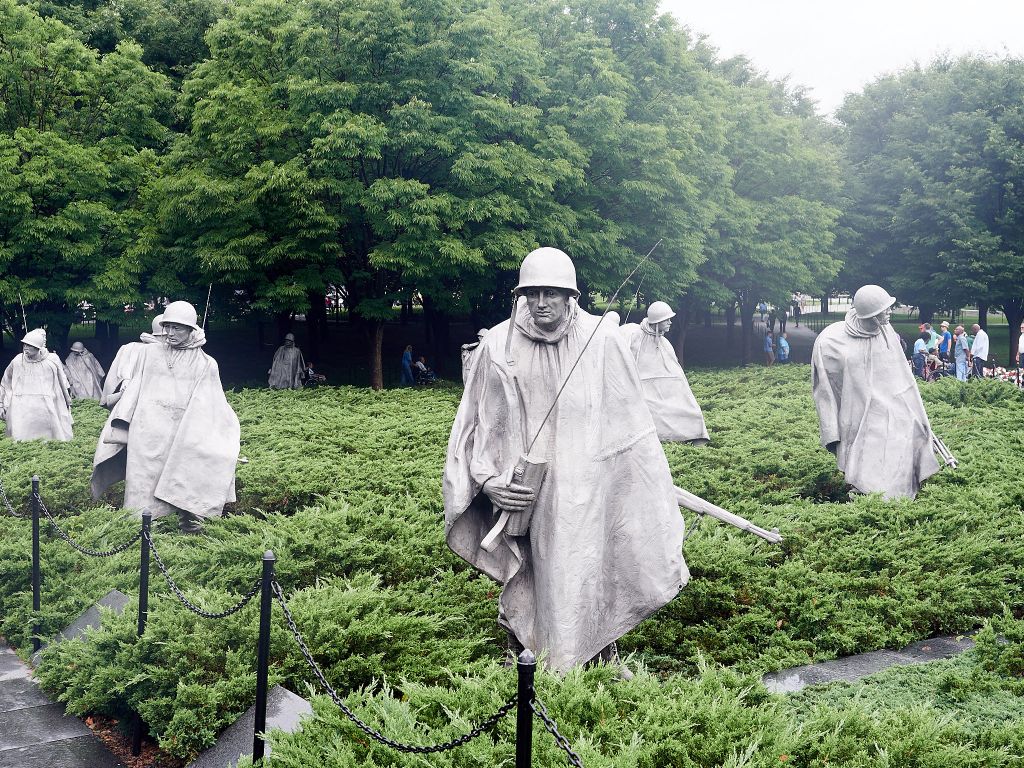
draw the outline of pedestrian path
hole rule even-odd
[[[4,645],[0,645],[0,768],[123,768],[123,764],[113,755],[81,720],[67,715],[62,704],[53,703],[45,696],[32,676],[31,668],[19,659],[14,652]]]

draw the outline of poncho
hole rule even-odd
[[[918,387],[895,332],[889,325],[882,325],[879,331],[865,329],[851,309],[845,320],[828,326],[816,339],[812,354],[812,376],[813,394],[819,418],[822,445],[828,447],[834,443],[838,466],[849,484],[862,493],[881,492],[887,498],[905,497],[914,498],[922,482],[940,469],[931,446],[931,430]]]
[[[470,372],[473,362],[475,351],[478,349],[480,342],[475,342],[461,345],[461,354],[462,374],[464,385],[468,382]]]
[[[130,372],[122,395],[111,411],[96,448],[92,481],[93,497],[98,499],[105,489],[119,480],[125,479],[124,507],[141,511],[147,509],[157,518],[182,509],[205,518],[221,513],[224,503],[235,500],[234,475],[240,444],[240,425],[224,394],[216,361],[200,350],[206,336],[195,330],[186,348],[173,348],[161,343],[139,346],[135,370]]]
[[[671,345],[663,335],[655,333],[645,318],[640,324],[628,324],[621,326],[619,330],[626,340],[638,370],[645,400],[653,418],[660,440],[668,442],[692,442],[705,445],[709,439],[702,411],[693,394],[685,374]]]
[[[43,349],[42,356],[36,360],[28,360],[23,353],[16,356],[7,367],[0,382],[0,406],[6,415],[6,435],[16,441],[37,439],[67,441],[73,438],[73,419],[70,409],[69,384],[59,358]]]
[[[112,408],[119,398],[123,386],[137,368],[143,351],[147,345],[155,344],[159,345],[164,343],[165,337],[158,337],[148,333],[141,333],[139,342],[131,342],[121,346],[109,368],[102,390],[100,401],[104,407]]]
[[[681,550],[684,525],[674,498],[672,476],[642,394],[633,359],[613,323],[604,322],[570,378],[532,453],[546,456],[549,468],[537,496],[529,534],[518,538],[503,534],[494,552],[485,552],[479,545],[499,516],[481,487],[489,478],[507,476],[539,427],[560,386],[600,318],[583,313],[571,299],[567,320],[552,333],[536,327],[521,299],[511,349],[515,364],[508,363],[504,349],[509,320],[494,328],[480,344],[451,432],[443,480],[446,540],[455,553],[504,586],[499,601],[499,620],[523,645],[547,656],[548,667],[561,672],[587,661],[671,600],[690,578]]]
[[[301,352],[297,346],[282,345],[275,353],[269,375],[269,387],[273,389],[301,389],[303,385],[303,374],[306,366]]]
[[[87,350],[81,353],[72,351],[65,360],[66,369],[73,397],[80,399],[87,399],[100,400],[102,395],[101,381],[105,375],[105,371],[93,354]]]

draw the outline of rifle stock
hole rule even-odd
[[[697,513],[706,515],[755,535],[773,544],[781,543],[783,539],[777,528],[770,531],[760,527],[740,516],[732,513],[690,492],[676,486],[674,488],[678,505]]]

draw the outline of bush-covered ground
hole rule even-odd
[[[676,483],[786,536],[781,548],[707,520],[685,545],[693,580],[675,600],[619,643],[641,673],[625,684],[604,668],[538,678],[539,693],[588,766],[1005,766],[1021,764],[1024,751],[1022,598],[1024,487],[1020,481],[1024,396],[1003,382],[940,382],[923,388],[933,425],[962,463],[930,480],[914,503],[848,495],[831,455],[819,447],[806,366],[693,372],[692,386],[704,408],[713,443],[705,448],[666,446]],[[491,712],[514,691],[495,623],[497,588],[449,554],[443,542],[440,474],[450,424],[460,395],[459,389],[373,391],[328,388],[301,392],[250,390],[228,395],[242,422],[244,464],[238,471],[239,503],[201,537],[185,537],[164,523],[153,534],[162,558],[193,599],[211,610],[231,606],[257,578],[262,551],[272,548],[297,621],[328,677],[356,709],[394,738],[425,743],[448,739]],[[120,715],[137,708],[167,751],[184,759],[210,743],[218,731],[251,704],[254,689],[255,607],[217,623],[199,619],[180,605],[154,571],[148,633],[136,642],[131,609],[83,642],[64,643],[44,654],[39,676],[73,711]],[[87,497],[91,455],[105,412],[89,402],[75,404],[76,439],[66,444],[0,442],[0,472],[13,500],[23,503],[33,471],[43,477],[43,497],[74,537],[102,549],[132,536],[136,523]],[[772,669],[978,628],[993,619],[977,652],[842,693],[835,686],[788,699],[766,693],[757,676]],[[417,758],[369,744],[324,698],[317,698],[318,718],[297,735],[275,740],[275,764],[287,766],[511,766],[513,718],[502,721],[497,740],[485,737],[447,755]],[[43,542],[43,634],[50,635],[110,588],[137,591],[137,552],[102,560],[84,558],[50,535]],[[25,652],[30,642],[29,522],[0,517],[0,633]],[[312,678],[277,611],[272,640],[272,677],[304,695]],[[535,766],[565,765],[549,735],[536,734]]]

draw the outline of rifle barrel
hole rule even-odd
[[[742,530],[753,534],[773,544],[781,543],[783,538],[776,528],[770,531],[760,527],[740,516],[730,512],[690,492],[676,486],[675,491],[678,505],[695,512],[709,516]]]

